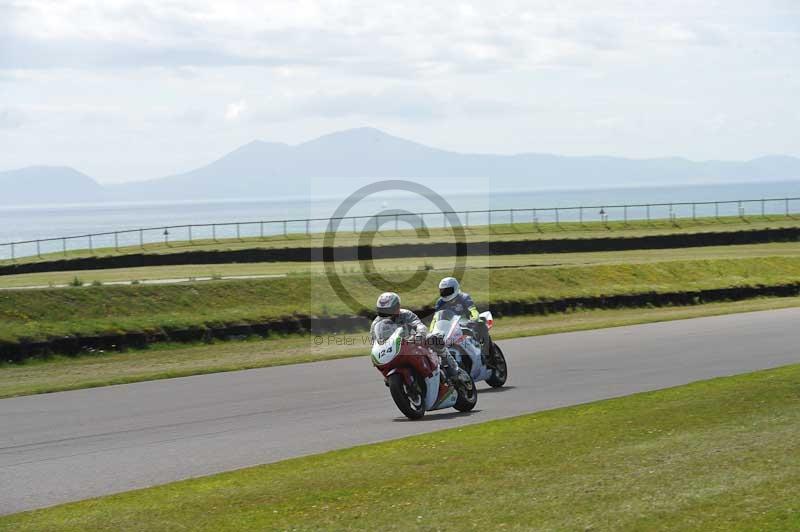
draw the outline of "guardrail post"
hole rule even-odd
[[[357,231],[357,226],[356,217],[354,217],[352,218],[353,226],[353,233],[355,234]]]
[[[141,228],[139,231],[139,236],[140,248],[144,249],[143,236],[143,231]]]
[[[692,220],[695,221],[696,221],[696,204],[694,203],[692,203]]]
[[[399,228],[399,214],[395,213],[394,218],[395,232],[398,232]]]
[[[492,217],[492,209],[488,210],[488,222],[489,230],[491,233]]]
[[[258,224],[260,224],[260,231],[259,229],[260,238],[263,239],[264,237],[264,222],[262,221]]]
[[[560,227],[560,224],[559,209],[557,208],[554,209],[555,213],[555,222],[557,227]]]
[[[743,221],[745,217],[744,214],[744,209],[741,201],[738,201],[737,204],[738,209],[740,218],[741,218]]]
[[[715,217],[718,221],[719,219],[719,203],[717,202],[715,202]]]
[[[764,217],[765,217],[765,201],[762,197],[761,202],[761,216]]]
[[[513,227],[514,223],[514,209],[510,209],[509,211],[510,215],[510,222]]]
[[[91,234],[89,236],[88,234],[89,243],[89,247],[90,253],[93,252],[93,238]]]
[[[66,243],[66,238],[62,238],[62,246],[63,254],[66,258],[67,254]]]
[[[579,207],[579,224],[582,228],[583,227],[583,206]]]
[[[38,258],[42,258],[41,257],[40,240],[38,240],[36,242],[37,256]]]
[[[114,236],[115,248],[116,251],[119,251],[118,236],[118,232],[114,232]]]
[[[283,231],[284,237],[288,236],[287,229],[287,222],[285,219],[283,222]]]
[[[649,224],[651,219],[650,214],[650,204],[646,205],[646,219]]]
[[[628,224],[628,207],[626,204],[623,208],[623,223],[626,227]]]
[[[469,217],[470,211],[465,211],[465,227],[468,228],[469,226]]]
[[[240,235],[240,223],[237,223],[235,224],[236,228],[236,232],[237,240],[241,240]]]
[[[189,224],[188,229],[188,233],[189,241],[190,245],[193,244],[193,235],[192,230],[193,226]]]
[[[215,242],[217,242],[216,231],[216,224],[212,224],[212,240]]]
[[[15,262],[15,244],[13,243],[11,243],[11,261],[14,262]]]
[[[305,223],[306,228],[305,230],[306,236],[310,237],[310,220],[306,218]]]
[[[785,200],[785,211],[786,217],[789,217],[789,200],[787,197]]]

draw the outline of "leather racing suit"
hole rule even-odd
[[[371,341],[374,342],[376,338],[376,328],[377,324],[384,320],[389,319],[398,326],[404,327],[404,336],[425,336],[429,330],[415,313],[406,309],[400,309],[399,313],[395,316],[387,317],[378,316],[372,321],[370,332]],[[446,350],[439,351],[435,350],[442,360],[442,368],[450,381],[455,381],[458,377],[458,367],[457,363],[450,353]]]
[[[447,301],[439,297],[435,306],[435,311],[445,310],[449,310],[461,316],[462,319],[468,320],[467,326],[473,333],[481,346],[481,350],[484,355],[488,355],[491,351],[491,340],[489,336],[488,329],[483,321],[479,320],[479,312],[471,296],[468,293],[462,292],[451,300]],[[434,327],[435,321],[431,325],[431,329]]]

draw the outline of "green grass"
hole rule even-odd
[[[63,335],[147,331],[207,325],[256,322],[295,313],[319,315],[353,313],[334,292],[326,278],[313,274],[295,274],[284,278],[240,281],[218,281],[185,285],[85,287],[65,289],[15,290],[0,292],[0,341],[17,341],[21,339],[44,339]],[[495,301],[556,299],[577,296],[591,296],[704,289],[751,285],[772,285],[795,282],[800,278],[800,257],[765,257],[759,258],[674,261],[634,264],[610,264],[538,268],[531,267],[467,270],[462,280],[466,289],[485,307]],[[348,291],[357,297],[365,308],[371,308],[376,294],[387,289],[397,289],[403,294],[405,306],[415,308],[434,303],[439,274],[431,271],[420,287],[406,291],[399,283],[407,274],[400,271],[386,281],[375,275],[345,274],[342,279]]]
[[[654,219],[649,222],[641,220],[632,221],[626,224],[621,221],[612,221],[607,224],[596,222],[577,223],[573,222],[532,224],[530,220],[530,213],[517,213],[519,224],[495,224],[491,226],[470,226],[465,229],[467,240],[471,242],[510,240],[615,237],[629,237],[664,234],[721,231],[737,231],[757,229],[800,226],[800,215],[785,216],[781,215],[734,217],[679,218],[673,222],[667,219]],[[324,238],[322,233],[281,235],[258,238],[232,238],[213,240],[180,240],[122,247],[117,249],[94,242],[94,249],[71,249],[66,252],[49,253],[18,258],[16,263],[35,262],[94,256],[111,256],[137,253],[160,254],[199,250],[234,250],[256,248],[316,247],[322,245]],[[420,239],[413,230],[408,230],[355,233],[344,230],[337,234],[335,245],[339,246],[359,244],[365,237],[376,246],[413,242],[452,242],[453,238],[451,229],[430,228],[428,238]],[[12,264],[11,260],[3,260],[0,264]],[[35,248],[30,248],[27,252],[35,252]],[[24,253],[21,248],[16,253]]]
[[[800,522],[800,365],[702,382],[684,386],[302,458],[0,518],[0,529],[13,531],[170,530],[429,530],[705,530],[798,530]]]
[[[779,256],[800,256],[800,243],[769,243],[763,244],[646,250],[516,255],[468,256],[467,267],[474,268],[513,266],[560,266],[655,262],[669,260],[684,260],[730,258],[749,258]],[[67,285],[77,277],[87,285],[96,282],[106,283],[122,281],[172,279],[209,278],[227,276],[280,275],[304,273],[319,273],[324,271],[324,264],[319,262],[304,263],[256,263],[201,265],[159,266],[83,271],[49,272],[29,274],[0,276],[0,288],[58,285]],[[377,271],[415,271],[423,262],[435,270],[451,269],[455,260],[451,257],[429,257],[427,258],[383,259],[374,261]],[[341,272],[358,272],[363,265],[356,261],[343,261],[336,264]]]
[[[203,374],[308,362],[355,356],[366,356],[365,333],[338,335],[333,338],[355,342],[350,345],[338,345],[324,336],[322,346],[317,346],[309,335],[192,345],[178,344],[157,344],[145,350],[88,354],[74,357],[52,357],[45,359],[32,359],[20,364],[0,364],[0,398]],[[794,307],[800,307],[800,297],[794,298],[768,298],[685,307],[579,311],[541,316],[508,317],[496,320],[492,335],[497,340],[525,336],[539,335],[735,313]]]

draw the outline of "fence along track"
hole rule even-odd
[[[512,255],[551,253],[598,252],[736,245],[800,241],[800,227],[693,233],[679,233],[633,237],[611,237],[489,241],[464,244],[462,250],[467,256]],[[323,247],[293,247],[289,248],[258,248],[217,251],[186,251],[164,254],[152,253],[78,258],[0,265],[0,276],[33,273],[110,269],[197,264],[261,263],[268,262],[321,262],[323,258]],[[450,243],[423,243],[419,244],[398,244],[379,246],[344,246],[337,248],[336,261],[372,260],[423,257],[448,257],[454,254],[454,246]]]
[[[289,238],[323,233],[332,221],[340,220],[342,230],[354,231],[377,230],[386,224],[398,231],[401,223],[413,225],[411,221],[419,217],[429,228],[447,228],[447,214],[456,214],[464,226],[528,225],[535,229],[542,225],[585,224],[626,225],[630,223],[665,221],[675,223],[679,221],[718,220],[734,217],[745,220],[772,216],[793,217],[795,208],[800,207],[800,197],[716,201],[526,208],[456,211],[452,213],[432,212],[420,212],[409,215],[355,216],[340,218],[317,218],[230,222],[205,224],[173,225],[10,242],[0,244],[0,261],[9,260],[13,263],[23,259],[52,259],[54,254],[66,259],[69,254],[78,252],[92,256],[108,251],[138,253],[148,248],[169,247],[170,243],[180,241],[182,245],[206,245],[227,240],[262,239],[280,237]]]

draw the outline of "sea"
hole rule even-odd
[[[6,206],[0,208],[0,259],[75,249],[108,247],[190,239],[243,237],[275,234],[324,231],[332,215],[363,218],[342,220],[340,230],[358,230],[375,221],[375,214],[383,213],[377,225],[399,223],[415,226],[420,223],[407,213],[428,213],[422,219],[428,226],[440,226],[448,221],[441,211],[472,211],[467,221],[463,213],[458,216],[461,223],[478,224],[488,223],[490,209],[493,223],[509,222],[513,218],[516,223],[562,221],[635,219],[697,216],[779,214],[800,211],[800,181],[778,182],[583,189],[508,191],[488,189],[480,192],[448,191],[434,199],[408,192],[384,192],[355,201],[347,201],[343,195],[206,201],[162,201],[123,203]],[[35,240],[50,239],[37,245]]]

